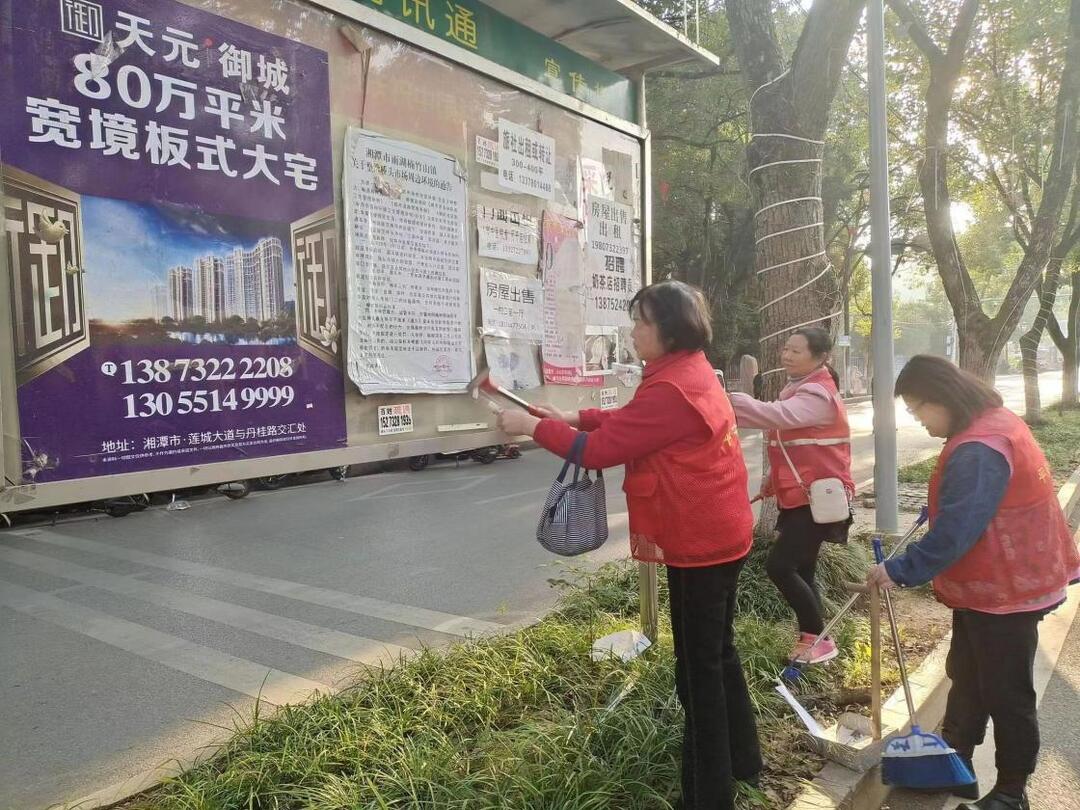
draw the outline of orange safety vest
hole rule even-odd
[[[938,512],[941,479],[949,458],[959,445],[992,437],[1005,437],[1011,445],[1014,464],[1008,486],[996,513],[986,531],[962,558],[933,580],[934,593],[942,603],[954,609],[989,610],[1012,606],[1050,594],[1068,584],[1080,564],[1080,554],[1059,503],[1052,475],[1043,452],[1024,421],[1005,408],[993,408],[983,413],[964,431],[948,440],[940,456],[929,486],[929,507],[931,528]]]
[[[646,367],[638,392],[660,384],[673,385],[702,418],[709,430],[709,438],[691,449],[664,449],[628,463],[623,487],[628,505],[631,551],[634,559],[680,567],[708,566],[740,559],[749,552],[752,542],[753,517],[748,495],[748,476],[742,454],[734,412],[728,398],[703,352],[662,359]]]
[[[803,385],[812,383],[824,386],[835,404],[836,418],[831,425],[771,432],[768,451],[771,484],[780,509],[793,509],[810,504],[808,492],[800,485],[779,446],[779,436],[806,488],[815,481],[827,478],[839,478],[851,497],[855,489],[851,473],[851,447],[850,430],[845,405],[827,368],[822,367],[801,380],[787,386],[780,394],[780,400],[792,399]]]

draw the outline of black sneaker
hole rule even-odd
[[[1026,793],[1019,797],[997,791],[992,792],[972,804],[964,803],[958,805],[957,810],[1030,810],[1030,805]]]

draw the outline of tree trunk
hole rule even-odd
[[[1041,336],[1041,330],[1032,329],[1023,335],[1020,342],[1025,396],[1025,419],[1030,426],[1043,423],[1039,382],[1038,357],[1038,349]]]
[[[1055,317],[1051,322],[1054,329],[1051,334],[1063,357],[1063,368],[1061,406],[1074,408],[1080,405],[1080,391],[1078,391],[1078,362],[1080,362],[1080,324],[1077,319],[1080,315],[1080,273],[1073,273],[1070,278],[1071,286],[1071,296],[1068,313],[1068,336],[1062,336]],[[1059,343],[1059,338],[1063,338]]]
[[[1063,356],[1063,370],[1061,403],[1062,407],[1076,407],[1078,403],[1078,370],[1077,365],[1080,354],[1078,350],[1078,338],[1080,338],[1080,325],[1077,321],[1080,310],[1080,273],[1072,273],[1070,279],[1072,296],[1070,301],[1067,324],[1067,333],[1063,332],[1055,316],[1051,311],[1047,323],[1047,330],[1056,346]]]
[[[756,205],[754,223],[756,242],[754,262],[760,298],[760,356],[764,400],[776,399],[785,381],[780,362],[780,351],[789,334],[801,325],[828,324],[838,312],[837,280],[826,255],[821,184],[822,160],[831,104],[839,85],[845,57],[853,38],[866,0],[814,0],[789,66],[785,68],[769,0],[725,0],[728,23],[750,97],[751,139],[747,148],[749,178]],[[763,504],[758,525],[759,533],[769,533],[776,518],[773,502]],[[767,472],[766,441],[763,450],[763,471]]]

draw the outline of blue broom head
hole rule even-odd
[[[790,664],[785,667],[781,674],[781,678],[785,681],[792,683],[796,682],[802,678],[802,668],[795,664]]]
[[[976,780],[974,773],[955,750],[948,746],[940,736],[924,732],[917,726],[913,726],[911,735],[894,738],[886,744],[882,760],[882,782],[888,785],[916,789],[944,789],[974,784]]]

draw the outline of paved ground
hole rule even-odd
[[[90,518],[0,532],[0,779],[0,810],[33,810],[107,789],[207,744],[240,714],[249,714],[257,695],[275,705],[341,684],[362,667],[419,646],[444,644],[471,633],[489,632],[544,612],[555,600],[546,580],[561,573],[560,565],[532,540],[533,520],[558,463],[542,452],[529,452],[519,461],[498,461],[494,466],[438,464],[420,473],[397,472],[255,494],[245,500],[207,499],[180,513],[155,509],[120,520]],[[607,474],[613,539],[585,565],[627,554],[620,471]],[[870,404],[852,407],[856,481],[872,477],[873,446]],[[898,419],[902,462],[938,446],[899,408]],[[751,467],[760,470],[760,437],[749,433],[743,443]],[[1010,403],[1020,402],[1020,379],[1005,378],[1000,384]],[[1049,395],[1059,383],[1049,374],[1043,388]]]

